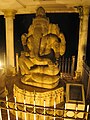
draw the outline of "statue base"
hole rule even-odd
[[[20,79],[19,81],[18,79],[14,85],[14,96],[16,97],[16,101],[22,103],[24,103],[25,100],[25,104],[28,104],[27,108],[28,110],[30,108],[29,103],[30,105],[34,105],[34,104],[39,106],[43,106],[43,108],[45,104],[45,107],[54,107],[54,103],[55,101],[57,106],[59,104],[63,102],[64,102],[64,88],[62,86],[58,86],[55,88],[50,90],[48,89],[41,88],[28,85],[23,84]],[[27,113],[27,115],[26,113],[27,119],[33,120],[35,116],[33,115],[35,114],[30,114]],[[36,120],[42,120],[45,118],[43,117],[45,116],[36,114],[35,113],[36,117]],[[22,112],[18,112],[19,119],[20,117],[23,120],[25,119],[25,114]],[[52,119],[51,118],[50,119],[47,115],[46,120]],[[22,109],[22,106],[18,106],[19,109]],[[43,112],[45,110],[42,110],[42,114]]]

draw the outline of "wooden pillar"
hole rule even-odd
[[[10,67],[15,67],[14,51],[14,37],[13,30],[14,32],[13,24],[13,20],[15,16],[16,11],[14,10],[4,10],[3,13],[4,11],[5,23],[6,37],[6,65],[7,67],[12,66]]]
[[[82,76],[83,66],[82,68],[83,61],[83,57],[85,59],[86,58],[86,54],[87,40],[88,30],[88,26],[89,12],[89,8],[87,7],[81,7],[79,12],[80,14],[80,23],[79,36],[78,51],[77,64],[77,68],[76,72],[81,74]]]

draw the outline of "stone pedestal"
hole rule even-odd
[[[27,85],[24,84],[20,81],[22,80],[20,80],[16,82],[14,86],[14,96],[16,97],[16,101],[22,103],[24,103],[25,100],[25,104],[28,104],[27,107],[28,110],[33,112],[34,108],[33,110],[33,107],[30,107],[29,104],[31,105],[40,106],[44,107],[44,104],[46,108],[47,107],[54,107],[54,102],[56,102],[56,105],[61,103],[64,102],[64,88],[62,87],[58,87],[51,90],[45,89],[40,88]],[[34,120],[34,116],[35,118],[34,114],[30,114],[26,113],[26,116],[28,120],[31,119],[29,120]],[[22,112],[18,112],[19,119],[20,118],[22,118],[22,120],[25,120],[25,114]],[[36,120],[43,120],[44,118],[44,116],[43,115],[38,115],[36,111]],[[48,116],[47,115],[46,120],[50,120],[53,118]],[[42,111],[41,109],[39,112],[41,111],[41,114],[43,114],[44,110],[42,107]],[[23,109],[22,105],[20,106],[17,107],[22,110]],[[45,104],[44,103],[45,101]],[[49,113],[49,110],[48,111]]]

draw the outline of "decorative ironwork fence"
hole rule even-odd
[[[31,104],[26,104],[25,99],[23,103],[20,103],[16,101],[16,97],[15,97],[13,102],[8,100],[8,98],[6,95],[6,100],[0,100],[0,120],[11,120],[9,119],[13,120],[11,118],[11,114],[12,112],[10,111],[14,111],[15,112],[14,117],[16,120],[20,120],[19,119],[18,113],[21,112],[23,114],[24,118],[24,120],[28,120],[27,117],[28,114],[33,114],[33,120],[37,120],[36,117],[38,115],[43,117],[43,120],[46,120],[47,116],[48,117],[52,118],[52,120],[62,120],[71,119],[75,120],[73,119],[77,120],[75,119],[84,120],[89,120],[88,117],[88,115],[90,115],[89,109],[89,105],[86,106],[86,110],[84,111],[77,110],[77,107],[76,110],[72,110],[63,108],[57,107],[56,103],[54,101],[54,105],[51,107],[47,107],[45,106],[45,102],[44,100],[44,105],[42,106],[35,105],[35,100],[33,105]],[[83,118],[78,118],[78,113],[80,112],[84,113],[84,114]],[[2,110],[5,111],[6,111],[6,116],[7,116],[6,118],[8,119],[4,119],[5,115],[3,118]],[[68,110],[69,112],[71,111],[73,112],[73,116],[71,117],[68,116]],[[61,114],[58,113],[63,113]]]
[[[75,68],[75,56],[73,56],[70,58],[65,58],[64,56],[60,58],[60,65],[59,63],[60,68],[60,72],[65,73],[67,73],[73,76],[74,76]]]

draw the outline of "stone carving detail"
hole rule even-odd
[[[45,10],[41,7],[39,7],[36,12],[36,16],[33,20],[32,23],[28,29],[28,33],[26,34],[25,32],[21,37],[22,43],[24,50],[25,51],[21,52],[21,55],[19,59],[19,64],[21,72],[21,73],[23,76],[21,81],[25,84],[32,85],[38,87],[46,88],[51,89],[57,86],[59,82],[59,74],[60,70],[59,69],[59,65],[58,61],[59,57],[63,55],[65,52],[66,44],[64,35],[60,31],[59,27],[57,24],[53,24],[49,22],[49,18],[46,17],[46,15]]]

